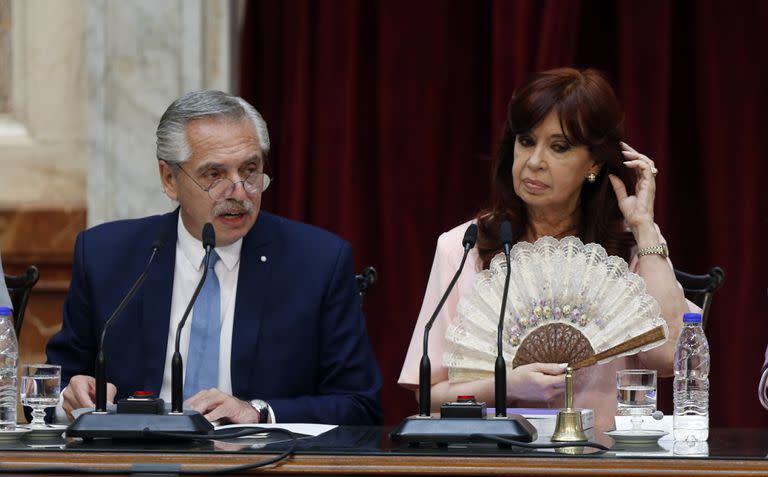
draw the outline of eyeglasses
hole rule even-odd
[[[227,177],[219,179],[215,181],[206,188],[199,183],[186,171],[182,167],[180,163],[173,163],[202,190],[208,193],[209,197],[215,201],[221,200],[233,194],[238,184],[242,183],[244,190],[247,194],[263,193],[268,187],[271,182],[271,178],[266,174],[262,172],[251,172],[245,179],[235,182]]]

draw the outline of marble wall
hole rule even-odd
[[[172,100],[189,90],[205,88],[232,90],[232,47],[238,24],[234,0],[134,0],[127,2],[100,0],[0,0],[0,78],[0,97],[6,97],[0,108],[0,208],[11,209],[21,206],[87,206],[89,224],[168,210],[172,205],[164,197],[159,184],[154,148],[154,131],[161,114]]]
[[[43,348],[47,340],[60,327],[62,306],[69,284],[74,237],[89,224],[171,210],[173,205],[161,192],[154,150],[154,131],[161,114],[171,101],[188,90],[206,88],[232,90],[233,40],[237,35],[238,14],[243,4],[235,0],[0,0],[0,75],[0,95],[7,98],[0,109],[0,248],[6,273],[19,274],[31,263],[40,268],[40,280],[32,293],[21,334],[22,361],[44,360]]]
[[[0,114],[10,112],[11,73],[12,71],[10,67],[11,59],[11,7],[10,0],[0,0]]]
[[[0,208],[64,206],[83,206],[85,202],[86,166],[86,85],[85,46],[86,0],[61,2],[46,0],[11,0],[9,4],[10,12],[10,53],[6,55],[0,69],[10,73],[10,83],[6,85],[10,102],[4,113],[0,113]]]
[[[115,2],[104,0],[90,0],[88,4],[88,147],[88,224],[94,224],[113,219],[138,217],[170,210],[174,206],[162,193],[155,154],[155,128],[163,112],[173,100],[188,91],[206,88],[231,90],[231,70],[232,2],[225,0],[134,0],[130,2]]]

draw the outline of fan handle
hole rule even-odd
[[[667,339],[667,330],[665,326],[658,326],[642,334],[632,338],[611,348],[575,363],[570,364],[570,367],[575,370],[593,365],[603,360],[617,355],[635,350],[649,344]]]

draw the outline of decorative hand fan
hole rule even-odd
[[[508,366],[515,367],[532,362],[569,363],[576,369],[619,356],[632,354],[659,346],[666,340],[668,330],[655,299],[646,293],[643,278],[629,271],[627,263],[619,257],[609,256],[600,244],[584,244],[575,236],[559,240],[545,236],[534,243],[520,242],[510,250],[511,272],[503,334],[503,353]],[[443,359],[452,383],[492,377],[496,355],[498,322],[507,267],[504,255],[500,253],[492,259],[489,269],[478,272],[474,284],[474,293],[468,293],[458,302],[458,317],[446,332],[448,347]]]

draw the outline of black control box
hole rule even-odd
[[[470,419],[481,419],[486,417],[486,402],[477,402],[473,396],[459,396],[456,401],[445,403],[441,405],[441,418]]]

